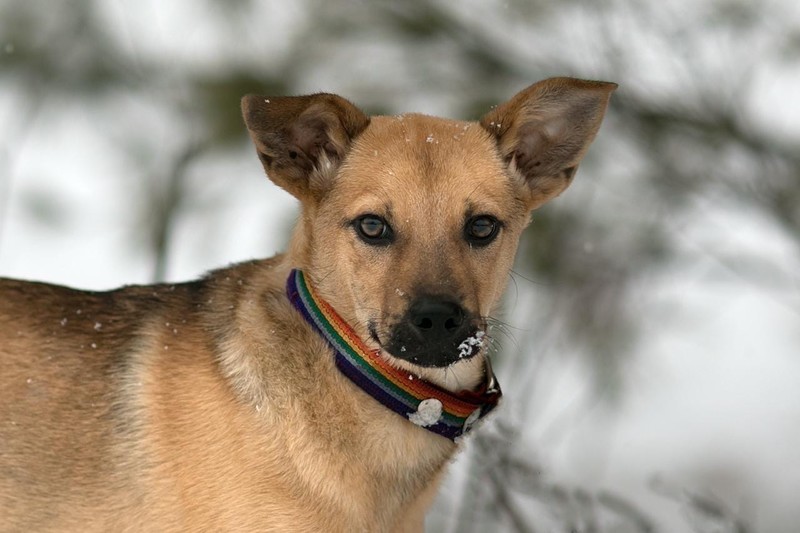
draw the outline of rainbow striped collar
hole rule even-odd
[[[454,394],[393,366],[377,352],[368,348],[358,336],[330,305],[319,297],[300,270],[292,270],[287,280],[287,294],[291,302],[305,319],[328,343],[334,351],[336,364],[340,371],[359,387],[383,405],[411,422],[428,430],[453,440],[470,431],[476,422],[495,408],[502,394],[486,357],[486,381],[479,392],[464,391]]]

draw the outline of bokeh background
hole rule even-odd
[[[98,290],[125,284],[187,279],[230,262],[273,255],[284,247],[297,210],[296,201],[266,180],[240,120],[239,99],[244,93],[297,94],[321,91],[340,93],[371,113],[418,112],[473,119],[534,81],[557,74],[619,82],[603,128],[568,193],[537,211],[524,239],[499,319],[497,364],[506,395],[504,408],[460,454],[427,521],[429,531],[612,532],[794,532],[800,528],[800,53],[800,4],[792,0],[496,0],[372,2],[335,0],[259,1],[0,0],[0,275],[47,281]]]

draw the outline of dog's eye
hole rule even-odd
[[[493,217],[486,215],[481,215],[470,218],[467,222],[464,229],[465,238],[471,245],[480,246],[486,245],[493,241],[497,235],[500,228],[500,222]]]
[[[354,221],[354,226],[358,235],[365,243],[375,245],[387,245],[392,241],[393,237],[392,229],[384,219],[376,215],[364,215]]]

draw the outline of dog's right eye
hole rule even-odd
[[[365,243],[373,245],[389,245],[393,239],[393,233],[391,228],[384,219],[376,215],[364,215],[354,221],[354,226],[358,235]]]

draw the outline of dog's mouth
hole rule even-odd
[[[378,335],[376,323],[371,320],[368,323],[368,330],[370,337],[373,341],[378,344],[378,346],[382,348],[382,344]]]
[[[381,350],[393,357],[426,368],[445,368],[461,361],[465,361],[477,356],[486,344],[488,339],[484,328],[479,326],[471,326],[463,328],[458,334],[426,339],[412,328],[404,327],[402,322],[391,329],[386,342],[381,339],[375,322],[369,321],[368,326],[369,336]]]

